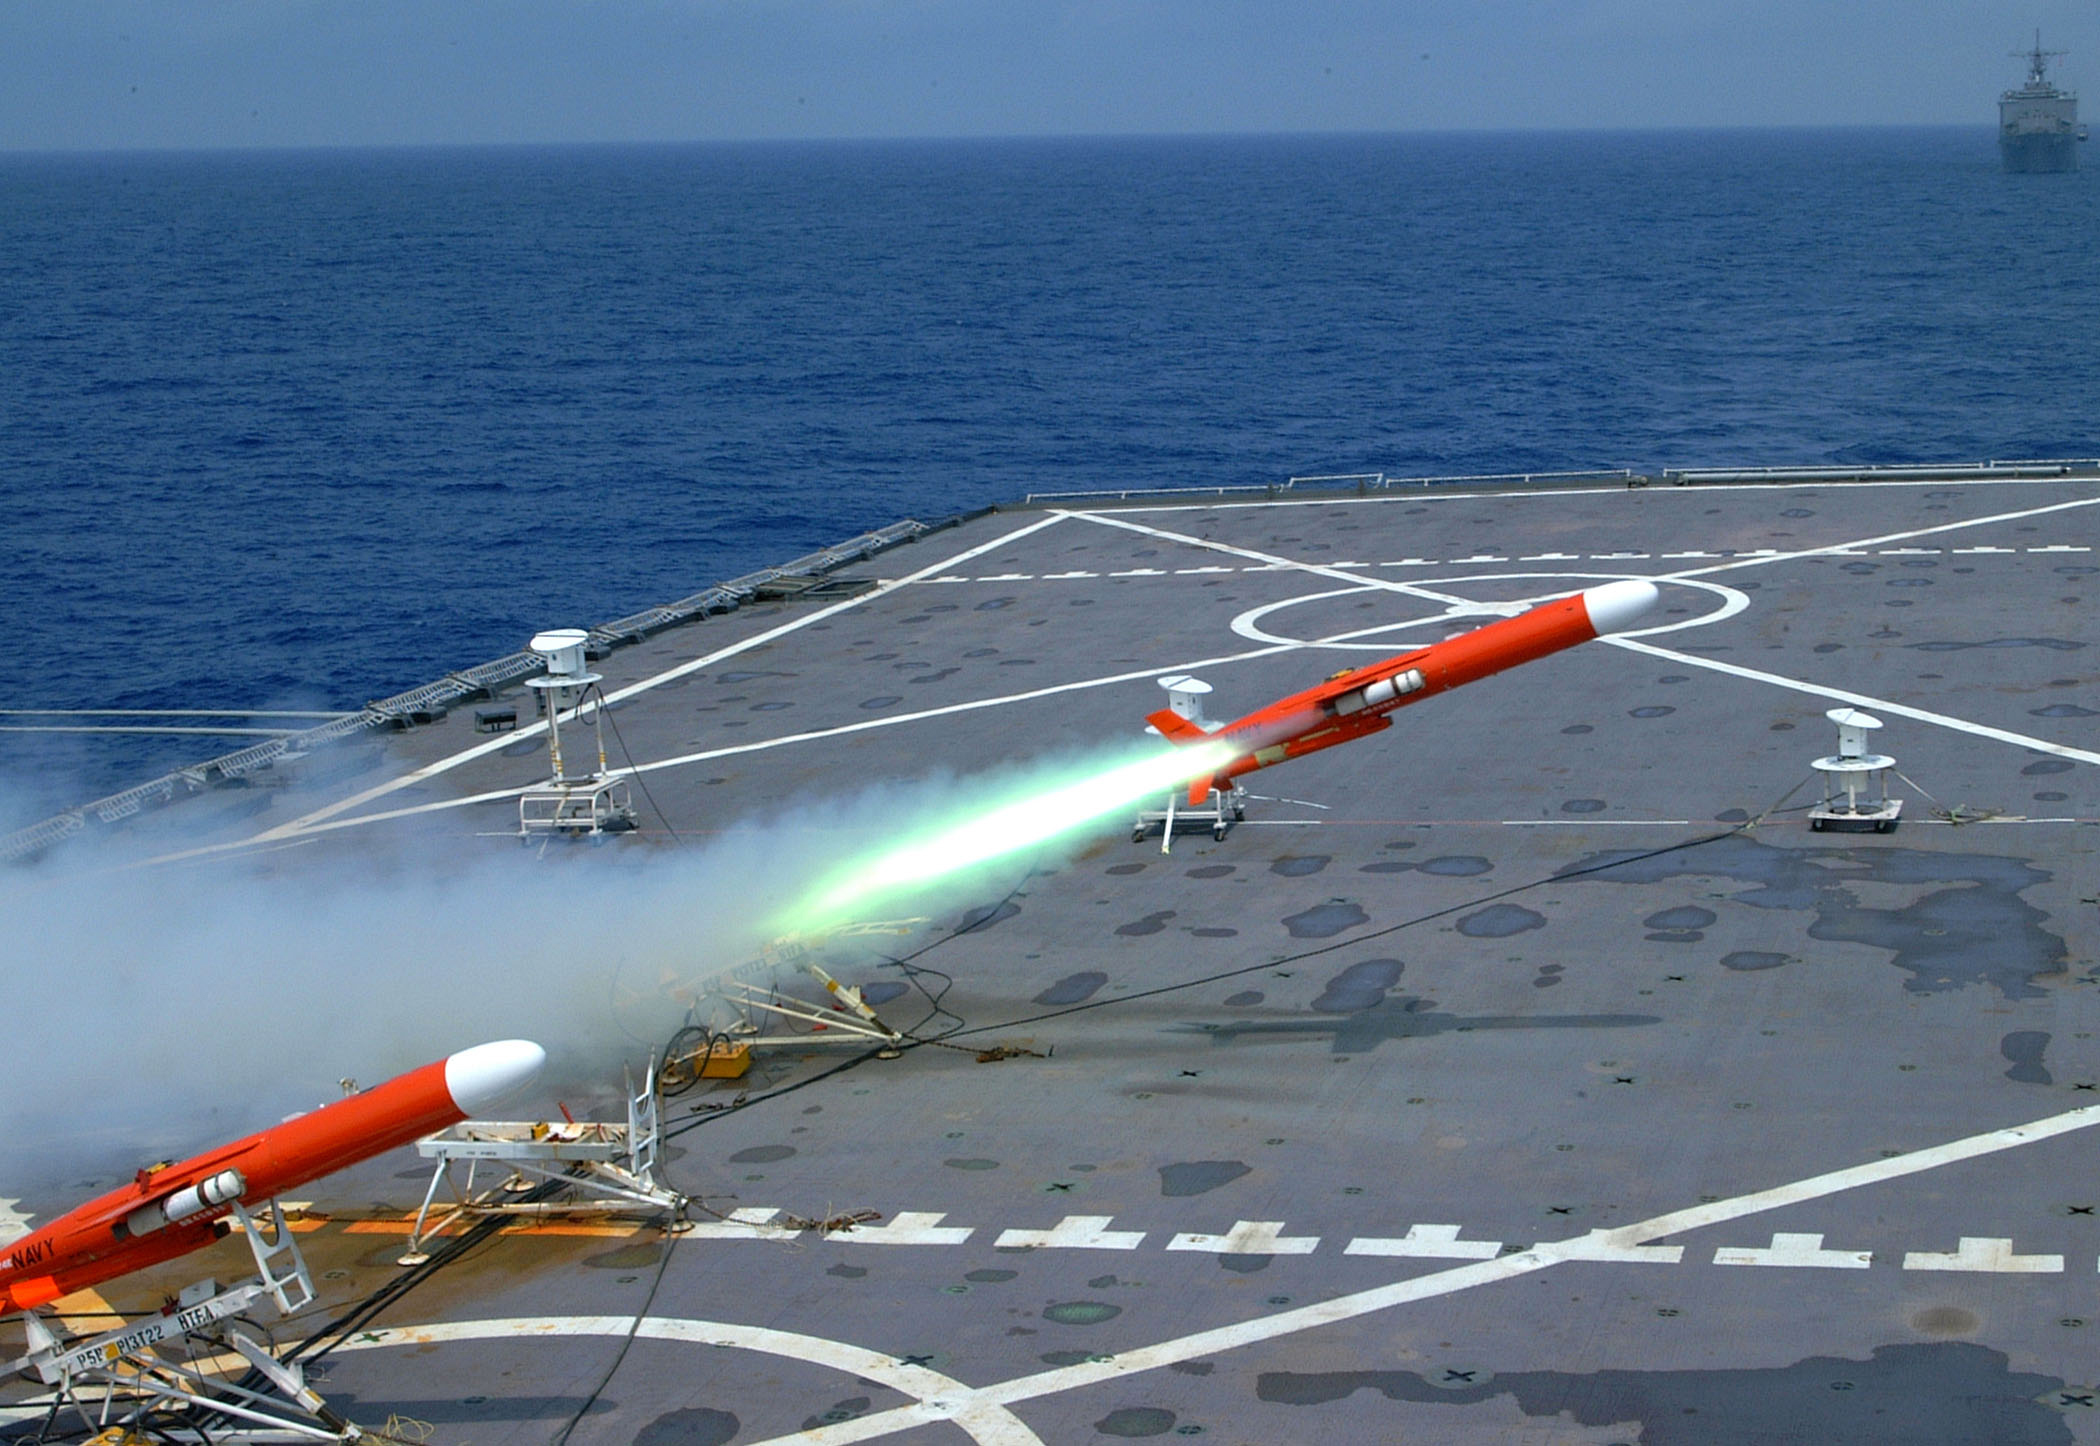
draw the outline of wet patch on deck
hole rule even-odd
[[[1084,1002],[1108,982],[1108,975],[1098,971],[1085,971],[1066,976],[1033,997],[1033,1003],[1049,1006],[1069,1005]]]
[[[1814,913],[1807,935],[1819,941],[1861,944],[1890,952],[1894,966],[1909,975],[1905,989],[1925,994],[1985,983],[2010,1000],[2042,997],[2035,978],[2062,970],[2066,956],[2065,940],[2042,926],[2049,916],[2020,897],[2023,891],[2054,876],[2019,858],[1883,847],[1795,849],[1775,847],[1738,834],[1700,847],[1644,858],[1626,850],[1592,854],[1562,872],[1586,882],[1657,883],[1682,878],[1725,878],[1756,885],[1730,898],[1753,907]],[[1847,885],[1853,883],[1940,886],[1901,908],[1868,908]]]
[[[635,1446],[727,1446],[741,1430],[741,1420],[733,1413],[702,1407],[676,1410],[660,1416],[643,1428],[634,1438]]]
[[[1324,939],[1369,922],[1369,917],[1361,907],[1351,902],[1337,900],[1317,905],[1284,918],[1282,922],[1292,937],[1304,939]]]
[[[1265,1372],[1257,1378],[1256,1395],[1265,1402],[1316,1408],[1364,1390],[1379,1391],[1390,1400],[1456,1406],[1509,1396],[1528,1417],[1566,1416],[1584,1427],[1623,1427],[1647,1446],[1758,1446],[1778,1440],[1844,1441],[1855,1446],[1989,1441],[2004,1446],[2069,1446],[2074,1438],[2063,1417],[2044,1400],[2067,1385],[2061,1378],[2013,1370],[2005,1353],[1965,1342],[1882,1345],[1865,1361],[1816,1356],[1774,1369],[1658,1371],[1606,1370],[1593,1373],[1527,1372],[1494,1375],[1483,1382],[1475,1372],[1345,1371],[1317,1373]]]
[[[2012,1066],[2004,1073],[2007,1079],[2021,1083],[2048,1085],[2053,1083],[2053,1077],[2044,1064],[2044,1055],[2051,1038],[2049,1032],[2025,1030],[2009,1033],[2001,1040],[2000,1053]]]
[[[1327,981],[1322,993],[1312,1001],[1311,1008],[1320,1013],[1355,1013],[1372,1008],[1385,1000],[1388,990],[1398,983],[1404,968],[1400,960],[1375,958],[1350,965]]]
[[[1461,918],[1456,925],[1457,932],[1469,938],[1498,939],[1545,927],[1547,919],[1533,910],[1502,902]]]
[[[1159,1167],[1162,1196],[1172,1198],[1199,1195],[1224,1186],[1250,1173],[1251,1167],[1238,1160],[1209,1160],[1173,1164]]]

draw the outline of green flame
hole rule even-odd
[[[1235,751],[1224,743],[1205,743],[1156,753],[1048,786],[972,812],[961,820],[934,826],[879,854],[855,862],[818,886],[794,912],[793,928],[815,932],[836,925],[886,901],[923,890],[988,863],[1034,848],[1226,766]]]

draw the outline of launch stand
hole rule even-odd
[[[309,1270],[276,1200],[267,1203],[268,1235],[242,1204],[234,1203],[232,1212],[250,1246],[259,1274],[223,1291],[209,1278],[189,1286],[166,1310],[85,1340],[62,1342],[34,1313],[23,1317],[29,1350],[0,1374],[32,1373],[51,1387],[50,1412],[71,1411],[88,1431],[113,1442],[140,1439],[185,1443],[355,1441],[372,1437],[330,1409],[310,1386],[300,1365],[282,1361],[238,1319],[266,1297],[288,1316],[316,1298]],[[243,1379],[231,1379],[222,1372],[237,1366]]]
[[[639,825],[626,781],[610,776],[603,741],[604,697],[600,691],[591,719],[597,730],[597,770],[584,778],[565,773],[560,725],[565,710],[580,724],[585,701],[602,678],[586,669],[587,633],[576,629],[555,629],[536,635],[529,646],[549,661],[546,675],[527,680],[526,686],[538,694],[548,727],[552,777],[519,795],[519,837],[527,841],[552,837],[595,838],[634,830]]]
[[[437,1163],[399,1264],[409,1266],[427,1263],[429,1242],[457,1220],[497,1216],[680,1216],[687,1200],[656,1177],[662,1143],[655,1072],[652,1068],[639,1095],[630,1082],[626,1123],[465,1121],[415,1142],[418,1154]],[[530,1191],[534,1181],[558,1183],[569,1198],[525,1200],[506,1198]],[[484,1161],[499,1165],[507,1172],[499,1185],[476,1193],[476,1176]],[[450,1184],[452,1203],[431,1214],[441,1188]],[[467,1165],[463,1181],[455,1173],[455,1165]]]
[[[1896,828],[1904,802],[1888,797],[1887,774],[1895,768],[1895,758],[1870,752],[1870,733],[1883,726],[1879,720],[1855,708],[1844,707],[1827,711],[1825,716],[1839,727],[1840,741],[1838,753],[1815,760],[1810,766],[1824,779],[1823,801],[1808,812],[1812,832],[1828,830],[1890,832]]]
[[[1208,828],[1215,840],[1222,840],[1232,825],[1244,819],[1245,792],[1236,785],[1227,790],[1211,789],[1204,806],[1188,807],[1180,790],[1168,793],[1164,809],[1139,811],[1133,824],[1132,842],[1141,842],[1153,827],[1160,828],[1162,835],[1162,853],[1169,852],[1175,830],[1192,831]]]

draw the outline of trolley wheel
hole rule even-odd
[[[1221,823],[1213,826],[1212,833],[1215,841],[1223,841],[1226,836],[1227,830],[1227,826]]]
[[[1811,831],[1820,832],[1824,830],[1826,821],[1821,819],[1814,819],[1810,821]]]
[[[1894,822],[1890,820],[1876,821],[1874,828],[1876,833],[1885,834],[1892,832],[1894,828]]]

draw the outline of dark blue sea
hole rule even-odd
[[[1453,474],[1538,469],[2088,456],[2100,452],[2100,188],[2092,175],[2004,176],[1985,129],[1167,139],[0,157],[0,601],[9,707],[348,707],[517,648],[539,627],[599,622],[907,515],[929,520],[1035,490],[1274,482],[1295,473]],[[245,740],[4,734],[0,826],[109,791]]]

